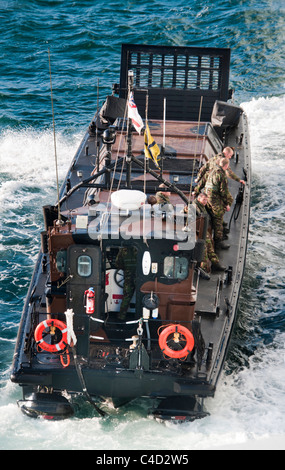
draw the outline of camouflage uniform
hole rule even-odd
[[[116,265],[118,269],[122,269],[124,272],[123,298],[121,303],[120,310],[118,317],[121,320],[125,320],[129,305],[135,291],[136,285],[136,270],[137,252],[135,248],[131,246],[121,248],[118,254],[116,260]]]
[[[214,250],[213,242],[212,237],[212,229],[210,224],[209,224],[206,237],[206,243],[204,255],[204,258],[201,264],[201,268],[208,273],[212,272],[211,271],[211,264],[217,264],[219,263],[219,259],[217,255]],[[196,199],[192,202],[196,209],[196,214],[198,217],[203,214],[205,214],[209,217],[208,211],[207,211],[206,207],[202,204]]]
[[[226,210],[226,206],[232,206],[233,198],[228,188],[228,182],[226,172],[221,166],[217,166],[210,171],[207,180],[205,187],[205,192],[208,196],[208,203],[211,209],[213,217],[214,240],[222,240],[223,236],[223,220],[224,214]]]
[[[219,165],[220,160],[224,157],[223,153],[220,153],[215,156],[211,158],[208,162],[203,165],[198,174],[197,179],[197,184],[194,190],[195,195],[197,196],[205,186],[209,173],[212,170],[218,165]],[[229,167],[226,172],[228,178],[230,178],[235,181],[240,182],[240,179]]]
[[[163,204],[168,203],[168,204],[170,203],[170,199],[169,198],[164,192],[160,191],[156,193],[156,197],[155,195],[158,204]]]

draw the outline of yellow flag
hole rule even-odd
[[[146,126],[144,136],[144,150],[146,158],[151,158],[157,167],[159,168],[158,162],[160,155],[160,149],[152,137],[147,123]]]

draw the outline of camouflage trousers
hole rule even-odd
[[[124,281],[123,292],[123,298],[121,303],[120,310],[118,317],[121,320],[125,320],[129,306],[131,300],[134,294],[135,290],[135,285],[134,278],[127,277]]]
[[[212,263],[216,264],[219,263],[219,259],[217,255],[214,250],[214,246],[211,234],[208,232],[207,234],[206,241],[204,257],[203,261],[201,264],[201,268],[208,273],[212,272],[211,271],[211,265]]]
[[[212,212],[212,221],[214,233],[214,239],[217,240],[222,240],[223,236],[223,220],[226,209],[221,199],[214,194],[209,194],[208,192],[208,198],[209,196],[208,203]]]

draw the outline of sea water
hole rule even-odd
[[[285,293],[284,289],[285,213],[285,146],[284,3],[277,0],[194,1],[190,3],[183,1],[124,2],[112,1],[102,5],[99,1],[20,0],[0,2],[1,36],[0,63],[0,281],[0,449],[6,449],[183,450],[243,448],[285,448]],[[121,409],[108,408],[109,416],[105,419],[98,417],[89,404],[78,398],[81,409],[74,418],[60,422],[29,419],[21,413],[16,403],[21,397],[21,389],[9,379],[20,317],[39,247],[40,233],[43,229],[42,206],[54,202],[57,194],[47,49],[51,54],[59,180],[63,179],[86,128],[96,110],[97,104],[119,79],[120,42],[193,46],[232,47],[231,84],[235,89],[235,102],[243,107],[249,119],[253,177],[249,241],[246,268],[239,306],[239,314],[228,357],[215,397],[205,401],[210,417],[185,424],[160,423],[148,417],[149,402],[145,399],[139,399]]]

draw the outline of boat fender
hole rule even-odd
[[[67,329],[66,324],[59,320],[55,319],[48,319],[40,323],[37,327],[34,334],[36,344],[40,346],[40,348],[48,352],[55,353],[61,352],[65,350],[68,345],[67,340]],[[44,331],[48,328],[52,331],[52,329],[56,328],[60,330],[62,335],[61,339],[58,343],[54,344],[50,344],[43,340],[43,335]],[[54,330],[53,332],[50,334],[54,334]]]
[[[144,275],[147,276],[149,274],[151,267],[151,256],[149,251],[145,251],[143,255],[142,262],[142,270]]]
[[[132,190],[125,189],[121,190],[117,190],[111,194],[111,201],[114,206],[119,209],[132,210],[137,210],[145,204],[146,199],[146,195],[144,192],[137,190]]]
[[[205,240],[201,239],[198,239],[195,244],[193,258],[197,261],[195,262],[200,263],[204,260],[205,246]]]
[[[86,314],[88,314],[89,315],[94,313],[95,311],[95,293],[93,288],[91,286],[89,289],[85,291],[84,296],[86,300],[86,304],[85,306],[86,310]]]
[[[194,348],[194,338],[192,334],[189,329],[181,325],[177,324],[173,324],[166,327],[162,331],[159,336],[159,345],[163,353],[167,356],[178,359],[186,357]],[[168,344],[169,335],[173,335],[173,340],[176,345],[180,342],[181,336],[185,340],[186,338],[186,344],[184,348],[180,350],[176,350],[171,348]]]

